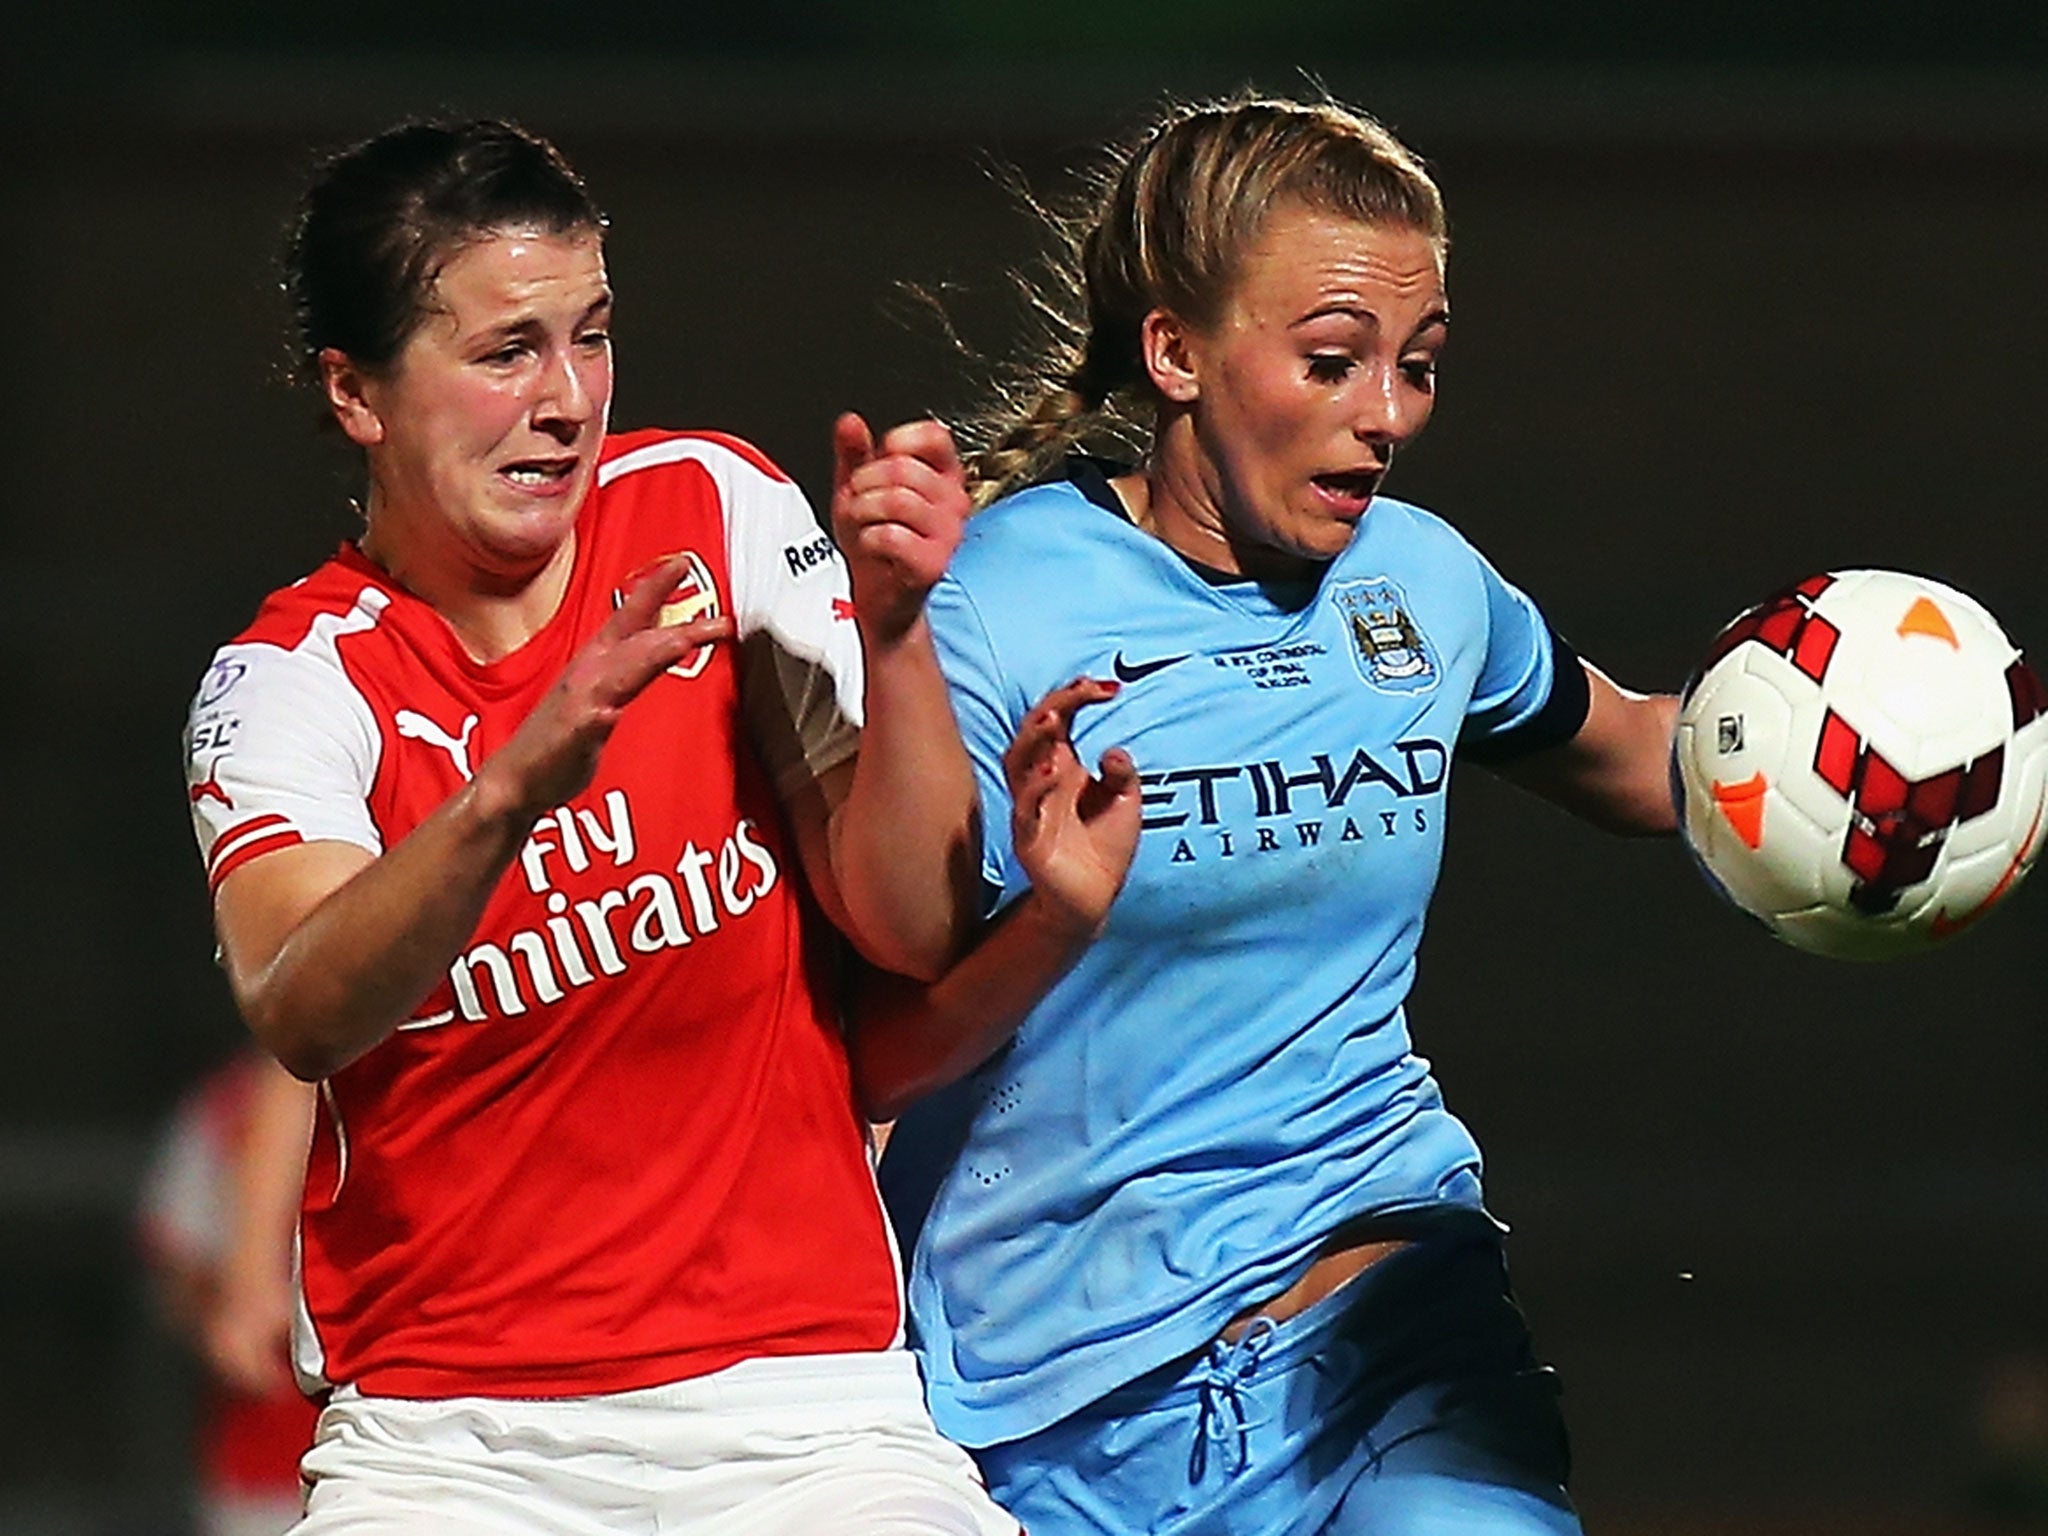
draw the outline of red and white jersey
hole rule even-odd
[[[472,660],[442,619],[352,547],[266,602],[249,630],[219,653],[194,702],[186,745],[192,812],[212,882],[273,849],[333,838],[379,853],[405,836],[505,742],[642,569],[681,550],[695,558],[665,617],[730,612],[742,641],[700,650],[654,681],[624,713],[587,791],[539,820],[446,978],[398,1032],[323,1084],[301,1221],[301,1376],[387,1396],[562,1396],[628,1390],[706,1373],[754,1356],[881,1349],[901,1340],[900,1284],[829,995],[829,931],[803,887],[776,793],[847,760],[856,749],[862,670],[843,563],[792,483],[748,445],[708,434],[641,432],[610,438],[578,528],[574,571],[559,612],[520,650],[488,666]]]

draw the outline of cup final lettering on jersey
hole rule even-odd
[[[643,859],[627,792],[613,787],[587,803],[560,807],[537,820],[506,880],[522,894],[521,913],[542,909],[541,922],[472,944],[449,967],[448,991],[429,1001],[431,1010],[399,1027],[410,1031],[515,1016],[562,1001],[571,992],[626,973],[634,958],[700,942],[747,914],[781,877],[779,867],[754,822],[744,817],[719,841],[686,839],[672,865],[664,858]],[[597,885],[595,894],[573,896],[561,886],[572,880],[579,889]]]

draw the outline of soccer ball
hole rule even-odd
[[[2010,892],[2034,862],[2048,833],[2048,692],[1990,614],[1972,598],[1932,580],[1891,571],[1855,570],[1810,577],[1742,614],[1716,638],[1682,696],[1674,753],[1686,841],[1711,883],[1780,938],[1802,949],[1842,958],[1879,959],[1923,950],[1976,922]]]

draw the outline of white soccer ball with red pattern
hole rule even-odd
[[[1991,615],[1973,599],[1936,581],[1891,571],[1858,570],[1811,577],[1742,614],[1717,637],[1682,698],[1675,750],[1686,841],[1711,880],[1729,899],[1796,947],[1838,957],[1874,960],[1922,950],[1975,923],[2015,888],[2048,840],[2048,692]]]

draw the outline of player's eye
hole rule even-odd
[[[1348,376],[1355,366],[1355,360],[1345,353],[1314,353],[1307,360],[1307,373],[1309,378],[1319,383],[1338,383]]]
[[[603,329],[594,329],[583,332],[578,338],[578,344],[587,349],[596,350],[606,348],[610,345],[611,338],[608,331]]]
[[[1399,366],[1404,378],[1411,387],[1424,392],[1433,391],[1437,367],[1437,363],[1434,357],[1404,359]]]

